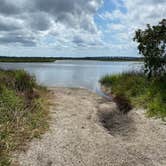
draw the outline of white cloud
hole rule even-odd
[[[24,46],[41,45],[47,44],[47,36],[53,36],[50,38],[54,38],[52,45],[61,44],[76,45],[76,39],[80,38],[81,45],[93,45],[95,42],[100,40],[100,33],[98,29],[94,20],[94,16],[96,13],[99,7],[101,7],[103,0],[72,0],[68,1],[64,0],[18,0],[1,0],[0,11],[0,44],[17,45],[19,44]],[[46,41],[43,43],[41,42]]]
[[[33,52],[36,54],[42,55],[47,53],[47,55],[57,55],[62,54],[62,56],[67,54],[74,55],[78,54],[83,55],[87,54],[90,55],[101,55],[127,55],[136,54],[133,50],[136,52],[136,44],[132,40],[135,30],[139,28],[145,28],[147,23],[152,24],[157,24],[162,18],[166,18],[166,0],[109,0],[116,8],[112,12],[108,11],[107,12],[103,6],[104,13],[97,14],[102,21],[96,22],[94,18],[99,8],[102,7],[104,1],[109,1],[107,0],[0,0],[0,54],[4,55],[6,47],[13,52],[17,52],[16,54],[22,55],[24,49],[25,56]],[[31,47],[25,49],[25,46]],[[19,48],[22,52],[19,52]]]
[[[110,31],[122,31],[126,30],[126,26],[122,24],[118,23],[117,24],[113,23],[114,24],[110,24],[108,28]]]
[[[111,12],[105,11],[104,13],[100,14],[100,18],[101,18],[107,22],[107,29],[105,29],[106,37],[109,33],[111,35],[116,44],[122,47],[130,49],[136,48],[136,44],[133,43],[132,39],[134,36],[134,32],[139,28],[146,28],[147,23],[148,24],[154,25],[156,24],[164,18],[166,18],[166,1],[164,0],[124,0],[126,1],[122,0],[120,4],[123,3],[123,8],[126,10],[121,10],[122,5],[117,5],[116,4],[117,8]],[[128,47],[125,47],[127,43]]]
[[[122,19],[123,19],[124,15],[120,10],[115,10],[112,12],[105,11],[104,13],[99,14],[99,17],[103,19],[103,20],[112,21],[116,19],[119,19],[117,20]]]

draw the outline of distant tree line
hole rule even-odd
[[[99,57],[59,57],[55,59],[58,60],[91,60],[106,61],[143,61],[143,57],[124,57],[110,56],[103,56]]]
[[[21,62],[19,63],[24,62],[37,62],[35,63],[40,62],[53,62],[56,60],[54,58],[48,57],[14,57],[0,56],[0,62]]]
[[[143,61],[143,57],[115,57],[117,56],[113,57],[108,56],[106,57],[107,56],[102,57],[104,56],[98,57],[13,57],[1,56],[0,58],[0,62],[53,62],[57,60],[88,60],[105,61]]]

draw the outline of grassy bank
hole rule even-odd
[[[47,93],[46,89],[41,87],[37,85],[34,78],[24,71],[16,70],[18,71],[6,71],[0,70],[0,166],[5,166],[10,165],[10,156],[12,151],[22,148],[26,141],[28,141],[35,137],[39,137],[48,127],[47,123],[48,113],[46,109],[47,105],[48,104],[44,101],[44,97]]]
[[[111,88],[111,92],[115,97],[120,96],[120,97],[125,99],[125,101],[129,102],[132,106],[137,107],[142,107],[146,109],[147,109],[147,114],[152,117],[158,117],[165,118],[166,116],[166,76],[162,78],[158,79],[151,78],[149,81],[146,76],[142,73],[135,72],[131,72],[129,73],[125,73],[117,75],[111,75],[113,76],[108,75],[104,77],[100,80],[101,84],[105,87],[110,90]]]

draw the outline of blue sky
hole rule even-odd
[[[136,48],[136,44],[132,40],[135,30],[139,28],[145,28],[147,23],[148,24],[156,25],[161,19],[166,18],[166,0],[88,0],[21,0],[1,0],[0,11],[0,56],[73,56],[77,57],[86,56],[139,56]]]

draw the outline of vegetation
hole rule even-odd
[[[148,112],[147,112],[149,116],[154,116],[164,118],[166,117],[166,20],[164,19],[156,26],[152,26],[148,25],[146,30],[137,30],[135,34],[134,40],[138,42],[138,49],[140,53],[144,56],[144,72],[134,72],[124,73],[117,75],[110,76],[108,75],[102,78],[100,82],[106,87],[111,88],[112,93],[115,95],[115,101],[122,103],[129,103],[124,106],[131,109],[130,105],[147,108]]]
[[[37,62],[35,63],[42,62],[54,62],[55,60],[55,58],[47,57],[2,57],[1,55],[0,60],[0,62],[17,62],[17,63],[21,62],[19,63],[24,62],[30,62],[28,63],[33,62]]]
[[[166,76],[161,77],[163,78],[158,79],[154,78],[154,77],[149,80],[144,74],[145,73],[135,72],[127,72],[129,73],[125,73],[117,75],[111,75],[113,76],[108,75],[104,77],[100,80],[101,84],[111,89],[112,95],[113,93],[116,97],[120,97],[124,99],[131,105],[137,107],[142,107],[146,109],[147,109],[147,114],[152,117],[160,117],[164,119],[166,116]]]
[[[99,61],[143,61],[143,58],[141,57],[111,57],[107,56],[109,57],[101,56],[103,57],[57,57],[56,60],[90,60],[94,61],[92,60]]]
[[[39,137],[48,127],[47,122],[48,115],[46,110],[43,104],[47,104],[44,101],[44,97],[46,93],[46,89],[37,85],[34,77],[31,76],[24,71],[20,70],[12,71],[8,71],[0,70],[0,166],[4,166],[10,165],[11,161],[10,160],[10,156],[12,151],[19,149],[24,145],[26,141],[30,140],[35,137]]]
[[[53,62],[57,60],[88,60],[105,61],[143,61],[143,58],[139,57],[78,57],[80,58],[76,57],[0,57],[0,62]]]
[[[147,25],[147,29],[143,30],[137,30],[135,34],[134,40],[138,42],[138,49],[141,55],[142,54],[144,57],[144,64],[145,73],[147,73],[149,77],[156,76],[154,77],[163,76],[165,73],[166,75],[166,19],[163,19],[158,25],[154,26]]]

